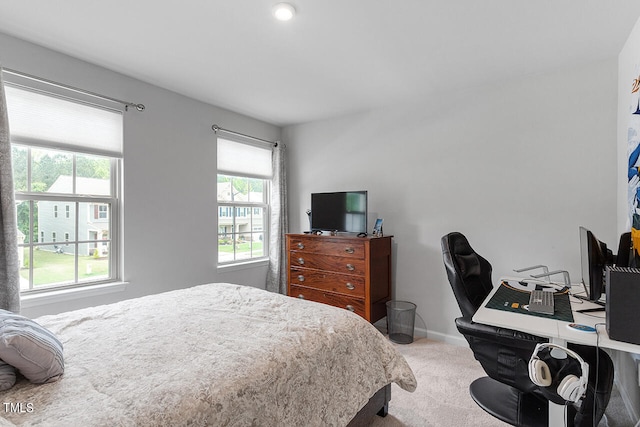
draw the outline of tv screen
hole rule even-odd
[[[347,192],[311,193],[311,225],[312,231],[333,231],[355,233],[363,233],[367,231],[367,191],[351,191]]]

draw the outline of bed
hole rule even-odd
[[[410,392],[416,388],[415,377],[405,360],[380,332],[362,318],[348,311],[240,285],[213,283],[35,319],[38,323],[53,333],[64,346],[64,375],[57,381],[38,385],[21,378],[11,389],[1,393],[0,425],[107,426],[325,426],[367,425],[362,418],[387,407],[391,382]]]

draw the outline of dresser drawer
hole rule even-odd
[[[344,274],[330,273],[322,271],[292,267],[290,273],[290,283],[293,285],[300,285],[311,288],[339,293],[360,298],[365,298],[365,283],[364,276],[348,275]]]
[[[316,237],[291,237],[289,250],[311,253],[320,253],[332,256],[340,256],[353,258],[364,259],[365,255],[364,241],[359,241],[340,239],[332,239],[329,237],[320,238]]]
[[[326,292],[321,290],[308,288],[302,286],[290,285],[291,295],[290,296],[312,301],[319,302],[346,309],[355,313],[365,318],[365,309],[364,300],[330,292]]]
[[[297,267],[301,267],[320,270],[325,270],[338,273],[361,275],[365,275],[365,263],[364,259],[360,259],[338,256],[331,256],[314,253],[306,253],[295,251],[291,251],[289,255],[289,263],[291,268]]]

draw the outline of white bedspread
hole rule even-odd
[[[2,425],[90,426],[345,426],[378,389],[392,382],[409,391],[416,388],[415,377],[404,359],[374,327],[358,316],[345,310],[271,293],[250,287],[216,283],[40,318],[36,320],[55,333],[64,345],[65,375],[58,382],[35,386],[23,379],[10,390],[0,393]]]

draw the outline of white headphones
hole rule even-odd
[[[547,364],[538,357],[539,352],[547,348],[551,348],[550,356],[559,360],[566,359],[567,355],[575,359],[580,363],[581,373],[580,377],[570,374],[561,379],[557,388],[557,394],[566,401],[577,402],[585,393],[587,388],[589,368],[588,364],[576,353],[569,349],[558,345],[547,343],[539,343],[535,348],[528,365],[529,377],[534,384],[544,387],[549,387],[553,381],[553,377]]]

